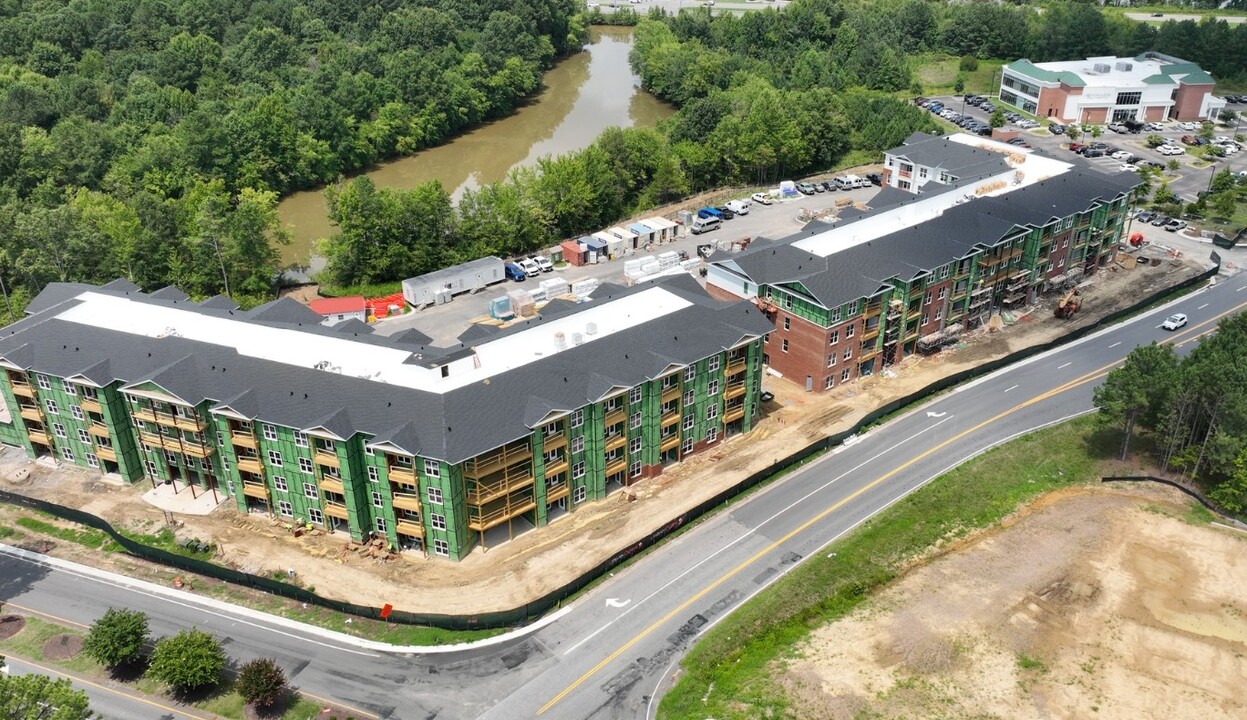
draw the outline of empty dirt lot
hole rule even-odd
[[[798,718],[1247,718],[1247,534],[1186,522],[1187,502],[1177,493],[1132,486],[1076,489],[1044,497],[1003,525],[914,570],[846,619],[818,629],[775,674]]]

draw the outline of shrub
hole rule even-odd
[[[83,651],[91,658],[110,668],[138,661],[142,655],[143,648],[148,639],[148,618],[143,612],[110,608],[91,628],[83,643]]]
[[[966,72],[972,72],[978,69],[979,62],[977,58],[970,55],[962,56],[959,63],[959,70]]]
[[[240,668],[235,688],[246,702],[258,708],[268,709],[278,704],[284,699],[286,692],[286,678],[283,671],[272,658],[260,658],[246,663]]]
[[[177,691],[188,691],[215,684],[218,680],[225,663],[225,656],[218,640],[212,634],[196,629],[181,632],[174,636],[163,638],[156,643],[147,675]]]

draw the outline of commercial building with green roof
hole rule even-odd
[[[1093,57],[1084,60],[1037,63],[1022,58],[1004,66],[998,96],[1001,101],[1029,113],[1064,123],[1104,123],[1131,120],[1142,122],[1161,122],[1171,120],[1201,120],[1216,116],[1226,103],[1212,94],[1215,80],[1197,65],[1182,59],[1154,52],[1147,52],[1133,58]]]

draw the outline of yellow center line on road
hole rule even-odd
[[[27,607],[8,601],[0,602],[0,609],[8,607],[15,608],[34,615],[40,616],[61,624],[90,630],[90,626],[81,623],[56,616],[42,611]]]
[[[562,690],[538,710],[537,715],[543,714],[629,649],[706,595],[788,541],[871,489],[920,461],[988,425],[1027,407],[1103,377],[1123,361],[1115,361],[1016,405],[934,446],[860,488],[761,550],[696,593],[622,645]],[[1212,323],[1247,306],[1246,301],[1163,342],[1178,344],[1178,339]],[[1184,343],[1213,331],[1211,329],[1181,341]]]
[[[207,713],[189,712],[183,709],[163,704],[144,697],[113,688],[65,671],[59,668],[48,667],[23,657],[9,653],[9,657],[22,663],[33,667],[51,676],[67,678],[74,682],[145,704],[180,717],[196,720],[210,720],[217,716]]]

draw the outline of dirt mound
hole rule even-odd
[[[77,656],[81,652],[83,644],[83,638],[77,635],[64,633],[49,638],[45,643],[42,649],[44,656],[50,660],[67,660]]]
[[[775,679],[799,717],[937,717],[1170,718],[1247,717],[1247,700],[1240,690],[1247,663],[1247,536],[1184,521],[1185,500],[1164,490],[1112,488],[1062,494],[1042,499],[1004,525],[914,570],[849,617],[815,631]]]
[[[7,615],[0,618],[0,640],[4,640],[14,636],[24,628],[26,620],[23,617],[15,615]]]

